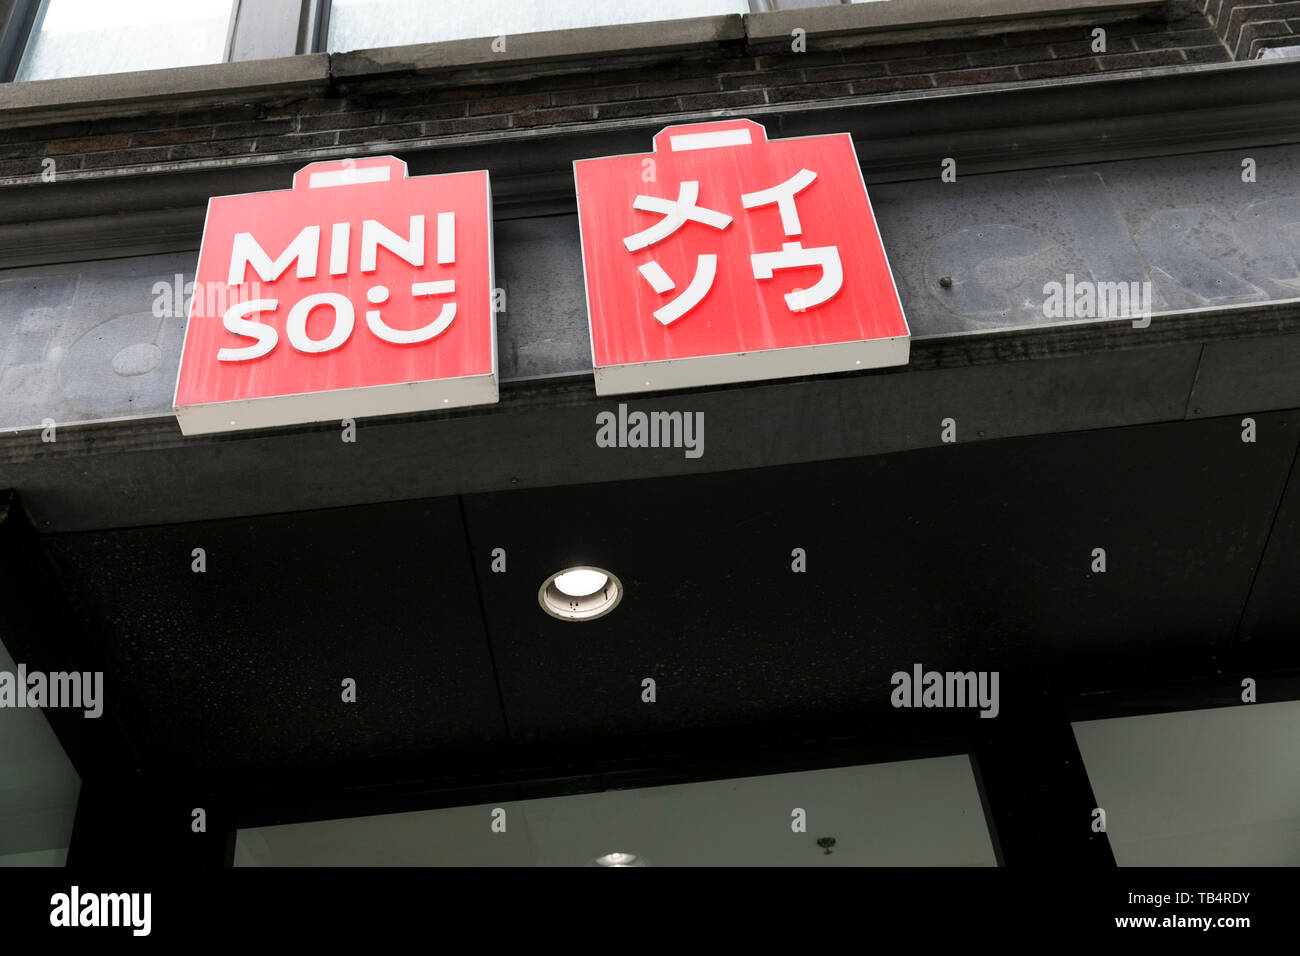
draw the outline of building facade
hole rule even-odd
[[[846,3],[768,0],[463,5],[393,0],[207,0],[164,12],[162,4],[0,1],[0,535],[2,672],[102,675],[98,717],[71,706],[0,707],[11,784],[0,814],[0,856],[16,863],[109,862],[126,854],[180,866],[317,863],[1210,865],[1297,863],[1300,532],[1300,4],[1257,0],[887,0]],[[490,181],[494,401],[185,435],[177,421],[178,377],[211,199],[288,190],[305,167],[350,169],[388,155],[413,178],[487,170]],[[855,216],[848,234],[883,245],[908,331],[906,360],[865,370],[796,368],[634,392],[599,392],[574,162],[647,153],[665,128],[757,123],[769,143],[849,133],[875,221]],[[601,426],[642,412],[699,424],[686,446],[602,439]],[[594,568],[619,592],[583,620],[554,576]]]

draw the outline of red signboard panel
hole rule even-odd
[[[849,134],[768,140],[763,126],[744,119],[668,127],[654,138],[654,153],[581,160],[574,163],[597,393],[611,394],[853,370],[908,362],[909,332]]]
[[[293,189],[210,199],[174,404],[183,433],[191,434],[436,409],[497,401],[490,188],[486,171],[407,178],[405,163],[390,156],[310,164],[294,176]]]

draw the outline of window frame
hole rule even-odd
[[[7,15],[0,17],[0,82],[13,82],[22,58],[26,51],[28,39],[32,33],[39,13],[45,8],[42,0],[8,0],[7,4],[0,1],[0,13],[8,6]]]
[[[316,0],[305,4],[303,21],[304,25],[304,34],[311,44],[300,52],[328,52],[329,22],[333,0]],[[747,0],[748,13],[763,13],[806,6],[806,0]],[[853,0],[836,0],[828,5],[850,5]],[[436,43],[443,42],[436,38],[432,38],[424,42]],[[390,46],[403,46],[408,44],[390,44]]]
[[[17,74],[33,39],[39,35],[40,28],[51,0],[12,0],[10,6],[12,11],[7,21],[0,25],[0,83],[25,82],[40,82],[31,80],[17,81]],[[245,5],[243,0],[230,0],[231,5],[222,52],[222,58],[214,63],[231,63],[239,28],[241,11],[254,9],[253,5]],[[112,75],[106,73],[90,73],[83,76],[95,76]],[[76,78],[59,76],[41,79],[57,79]],[[191,64],[196,65],[215,65],[211,64]]]

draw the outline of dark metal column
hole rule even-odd
[[[1115,860],[1105,832],[1093,832],[1093,812],[1097,805],[1068,717],[1064,701],[1045,693],[1019,692],[1009,688],[1003,691],[1002,712],[978,738],[972,760],[1000,866],[1022,867],[1114,868]]]

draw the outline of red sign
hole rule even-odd
[[[613,394],[861,369],[908,362],[909,332],[849,134],[767,140],[765,128],[747,119],[668,127],[654,138],[654,152],[574,162],[597,394]]]
[[[292,189],[210,199],[174,403],[182,432],[192,434],[448,408],[497,402],[490,191],[487,171],[407,178],[405,162],[388,156],[309,164],[295,175]]]

